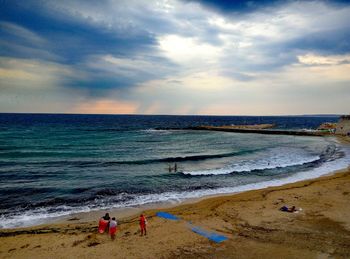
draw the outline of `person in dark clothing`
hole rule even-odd
[[[109,221],[110,219],[109,213],[106,213],[104,217],[103,215],[103,219]]]
[[[292,213],[297,211],[296,207],[294,206],[293,206],[289,208],[286,206],[284,206],[280,208],[281,211],[286,212],[291,212]]]
[[[109,231],[109,223],[111,219],[109,215],[109,213],[106,213],[104,217],[103,215],[103,219],[107,221],[109,221],[106,228],[107,234]]]

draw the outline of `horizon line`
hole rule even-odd
[[[282,117],[286,116],[291,117],[328,117],[333,117],[345,115],[348,115],[344,113],[340,114],[284,114],[276,115],[278,114],[272,115],[226,115],[214,114],[216,115],[210,114],[117,114],[105,113],[107,114],[99,113],[55,113],[35,112],[0,112],[0,114],[21,114],[26,115],[24,114],[31,115],[92,115],[113,116],[211,116],[220,117],[218,116],[225,117],[235,117],[233,116],[242,117]]]

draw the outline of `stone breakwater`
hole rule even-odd
[[[331,135],[331,133],[322,131],[314,130],[285,130],[261,128],[255,128],[249,127],[253,125],[247,125],[247,127],[242,126],[240,127],[236,126],[201,126],[182,128],[156,128],[156,130],[197,130],[220,131],[225,132],[248,133],[265,134],[276,135],[284,135],[307,136],[326,136]]]

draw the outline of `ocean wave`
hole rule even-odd
[[[269,164],[265,165],[261,164],[251,165],[247,164],[243,165],[238,165],[226,168],[211,169],[207,170],[190,171],[186,171],[180,172],[185,175],[198,176],[219,175],[223,175],[230,174],[246,172],[259,171],[267,170],[271,169],[284,168],[294,166],[303,165],[314,162],[318,161],[321,159],[320,158],[316,156],[313,158],[303,160],[305,161],[300,161],[296,163],[291,162],[289,163],[274,165]]]
[[[74,166],[79,167],[85,167],[96,166],[105,167],[122,164],[129,165],[139,165],[155,163],[164,163],[179,162],[192,161],[196,161],[221,158],[230,157],[251,153],[262,150],[263,149],[248,149],[250,150],[245,150],[234,152],[223,153],[215,154],[205,154],[185,156],[178,156],[161,158],[138,160],[111,161],[96,161],[98,160],[88,161],[90,160],[85,161],[63,160],[35,162],[22,162],[28,165],[33,164],[37,165],[48,166],[62,165],[62,164]],[[13,165],[20,164],[20,161],[12,164],[9,162],[4,165]]]
[[[346,155],[339,159],[325,162],[319,167],[308,170],[301,171],[287,177],[242,185],[235,186],[204,189],[197,189],[185,191],[172,191],[150,194],[133,194],[121,193],[115,196],[109,197],[86,204],[82,204],[76,207],[75,206],[65,205],[43,207],[17,212],[10,214],[0,214],[0,228],[10,228],[31,226],[46,223],[60,217],[78,213],[110,209],[135,207],[167,202],[166,203],[176,204],[186,199],[197,198],[213,195],[233,193],[237,193],[252,190],[276,186],[308,179],[316,178],[334,171],[342,169],[347,167],[350,161],[350,150],[347,150]]]
[[[139,131],[151,134],[157,134],[166,135],[171,134],[175,131],[172,130],[162,129],[148,128],[150,129],[144,129]]]
[[[224,153],[216,154],[207,154],[188,156],[169,157],[157,159],[144,160],[138,161],[131,161],[119,162],[122,163],[129,163],[127,162],[136,163],[143,163],[164,162],[178,162],[191,161],[195,161],[211,159],[222,158],[235,156],[245,154],[243,153],[248,153],[256,151],[258,149],[253,149],[255,150],[245,150],[241,151]]]
[[[161,158],[151,159],[139,160],[117,161],[112,161],[104,162],[102,163],[108,165],[119,164],[145,164],[156,163],[175,162],[196,161],[221,158],[230,157],[244,154],[248,153],[252,153],[262,149],[251,149],[249,150],[245,150],[234,152],[223,153],[215,154],[207,154],[184,156],[178,156]]]
[[[210,169],[191,171],[186,171],[180,172],[185,175],[198,176],[223,175],[235,173],[258,171],[296,166],[304,165],[309,163],[313,163],[321,160],[321,156],[317,155],[311,155],[302,149],[288,148],[274,148],[264,154],[256,159],[244,160],[234,164],[232,164],[222,168]]]

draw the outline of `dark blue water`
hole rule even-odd
[[[203,125],[211,125],[216,126],[236,124],[236,125],[245,124],[263,124],[267,123],[276,124],[276,128],[287,129],[316,129],[322,122],[337,122],[340,116],[317,116],[313,117],[307,116],[179,116],[157,115],[98,115],[42,114],[0,114],[0,125],[1,129],[5,129],[9,127],[56,126],[72,128],[81,128],[81,130],[91,130],[93,125],[94,130],[101,130],[105,131],[112,130],[131,130],[155,128],[182,128]]]
[[[314,129],[323,122],[336,122],[339,117],[257,117],[235,116],[148,116],[126,115],[78,115],[0,114],[0,194],[2,198],[0,204],[1,227],[23,226],[38,223],[47,218],[83,211],[88,211],[104,208],[136,206],[157,202],[179,201],[187,198],[200,197],[204,195],[237,191],[241,188],[249,189],[269,182],[290,179],[301,172],[321,172],[323,168],[332,169],[335,162],[338,167],[347,161],[346,150],[335,141],[329,138],[285,136],[182,130],[156,130],[156,128],[183,128],[200,125],[217,125],[275,123],[279,129]],[[169,172],[168,168],[173,166],[177,163],[179,173]]]

